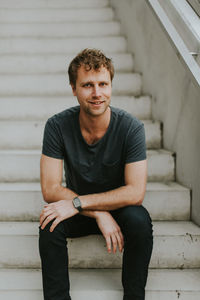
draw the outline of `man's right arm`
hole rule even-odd
[[[62,200],[71,201],[74,197],[79,196],[75,192],[67,188],[62,186],[63,170],[63,160],[54,158],[42,154],[40,164],[40,169],[41,187],[44,200],[49,204],[55,202]],[[98,225],[106,241],[107,247],[108,252],[111,252],[113,247],[113,252],[115,253],[117,249],[117,244],[121,252],[123,249],[123,236],[121,232],[120,228],[109,212],[105,211],[95,211],[85,210],[81,212],[82,215],[90,217],[95,218]]]
[[[50,203],[58,201],[62,199],[66,199],[67,200],[72,199],[77,196],[77,194],[71,190],[62,186],[63,170],[63,161],[60,159],[58,159],[46,156],[47,155],[42,154],[40,162],[40,174],[41,186],[43,197],[45,201],[45,202]]]
[[[74,192],[68,188],[62,186],[63,170],[63,161],[60,159],[56,159],[42,154],[40,162],[40,170],[41,186],[43,197],[45,201],[45,202],[50,203],[58,201],[62,199],[63,200],[67,200],[72,201],[72,199],[78,195]],[[86,211],[82,212],[83,215],[95,218],[98,212],[96,211]]]

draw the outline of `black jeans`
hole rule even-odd
[[[124,295],[123,300],[145,300],[145,288],[148,272],[148,268],[151,256],[153,243],[152,228],[151,219],[146,209],[142,206],[128,206],[110,212],[119,225],[124,236],[124,246],[122,270],[122,283],[124,290]],[[48,231],[52,223],[51,221],[42,231],[40,227],[39,246],[42,268],[43,286],[44,298],[46,300],[70,300],[71,298],[69,292],[70,287],[68,269],[68,253],[66,245],[66,237],[78,237],[93,234],[101,234],[96,222],[95,219],[79,215],[77,215],[64,221],[57,225],[53,232]]]

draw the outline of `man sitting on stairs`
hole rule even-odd
[[[94,49],[85,49],[74,58],[70,64],[68,70],[70,82],[74,96],[78,99],[79,105],[63,111],[49,118],[45,126],[41,162],[41,186],[44,199],[47,203],[41,213],[40,218],[40,230],[39,245],[42,267],[44,300],[71,300],[69,290],[68,255],[66,244],[66,238],[73,238],[93,234],[102,234],[105,239],[108,252],[123,251],[122,276],[122,282],[124,293],[123,300],[145,300],[145,288],[153,243],[151,219],[147,211],[142,205],[146,187],[147,169],[145,135],[143,123],[125,111],[110,106],[114,69],[111,59],[107,58],[101,51]],[[65,169],[66,187],[62,187],[62,180],[63,160]]]

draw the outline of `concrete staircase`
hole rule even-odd
[[[1,41],[0,54],[0,195],[0,300],[42,300],[42,286],[40,264],[38,249],[38,219],[43,203],[39,182],[39,162],[43,130],[46,119],[55,113],[76,104],[76,100],[72,97],[67,76],[67,66],[72,57],[85,47],[96,47],[104,50],[107,55],[112,57],[116,68],[116,75],[114,80],[112,105],[120,107],[132,113],[144,122],[146,131],[148,162],[149,168],[147,190],[144,205],[149,211],[154,221],[154,247],[146,290],[146,300],[200,300],[200,229],[190,221],[190,190],[175,182],[175,154],[162,148],[162,127],[160,122],[151,120],[151,97],[142,94],[142,75],[134,72],[134,59],[127,51],[126,39],[120,35],[120,24],[115,20],[113,11],[106,0],[0,0],[0,37]],[[69,241],[69,249],[71,272],[71,293],[73,300],[95,299],[100,300],[122,300],[122,288],[120,278],[121,254],[107,254],[104,239],[100,236],[91,236]]]

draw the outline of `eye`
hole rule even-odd
[[[87,83],[82,86],[84,87],[91,87],[92,86],[91,83]]]
[[[100,86],[106,86],[108,84],[106,82],[102,82],[101,81]]]

